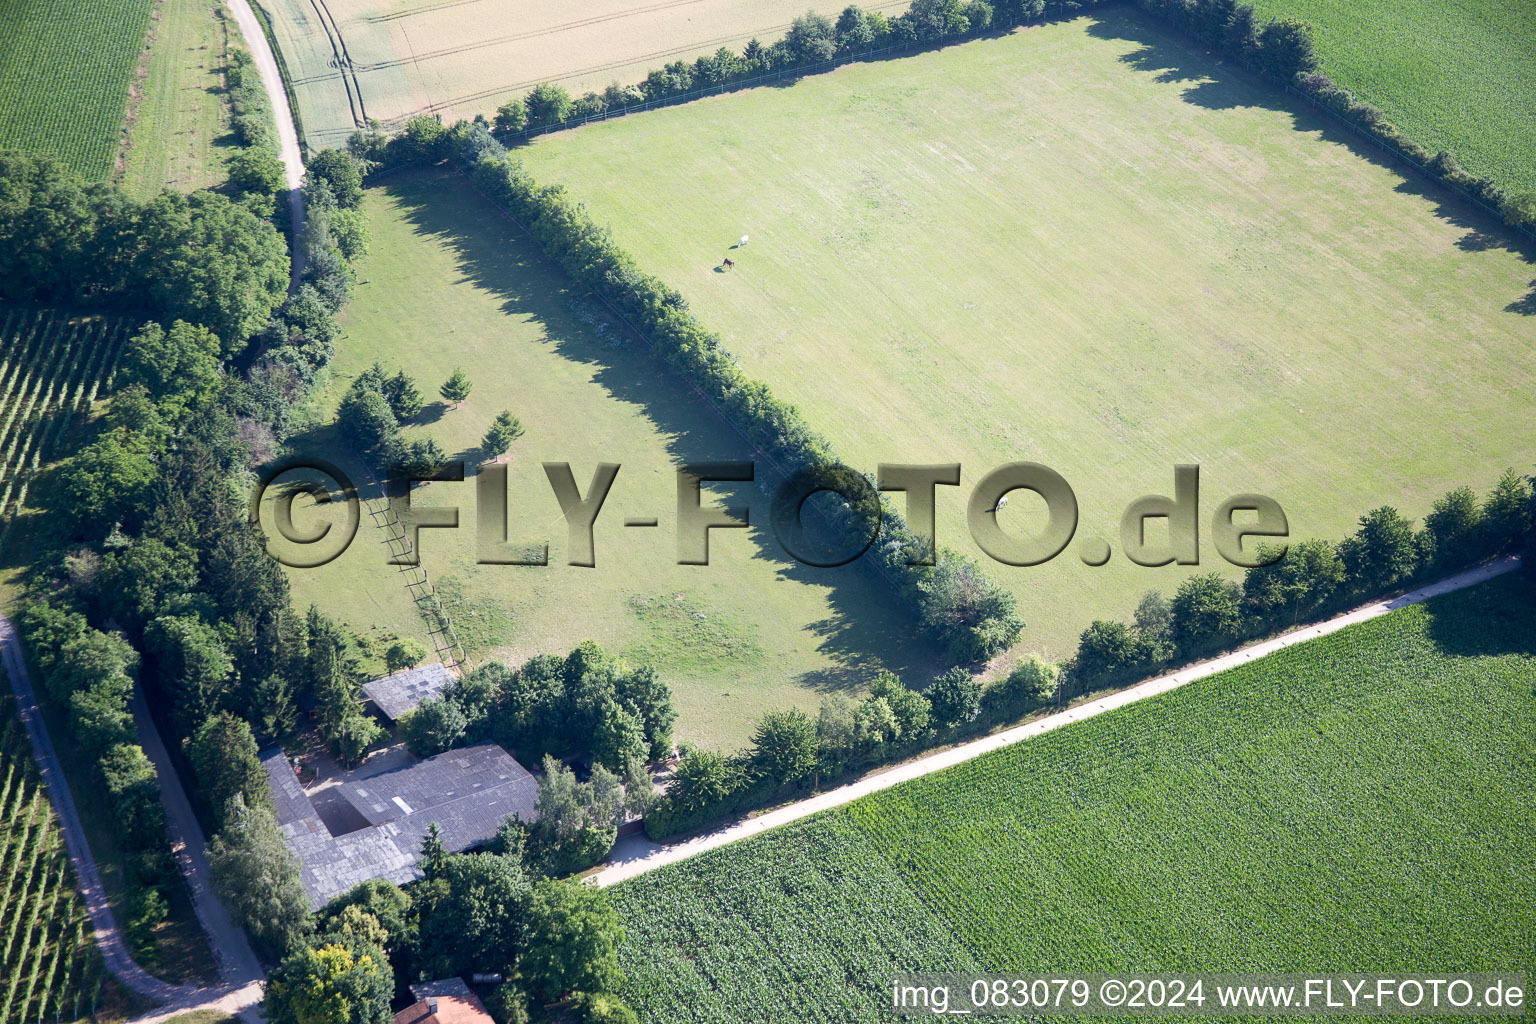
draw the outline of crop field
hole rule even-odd
[[[0,1024],[28,1024],[77,1020],[96,1012],[104,978],[88,915],[76,889],[74,875],[50,805],[35,772],[21,724],[15,716],[12,699],[7,695],[0,704],[0,873]]]
[[[131,192],[145,199],[163,187],[186,191],[216,186],[226,180],[225,161],[235,151],[223,78],[231,33],[238,42],[239,30],[224,18],[217,0],[162,0],[149,37],[149,64],[130,137],[122,183]]]
[[[498,105],[544,81],[560,82],[577,95],[616,82],[627,85],[640,81],[652,67],[729,47],[738,49],[752,37],[776,40],[806,8],[804,0],[591,0],[576,7],[516,0],[273,0],[266,4],[296,92],[309,147],[336,146],[370,117],[391,126],[416,113],[441,113],[445,122],[493,112]],[[907,0],[878,0],[865,8],[899,14]]]
[[[626,881],[612,889],[627,931],[621,955],[629,980],[625,995],[646,1023],[889,1020],[889,984],[897,971],[1102,972],[1420,971],[1427,962],[1459,971],[1524,971],[1536,968],[1529,932],[1536,906],[1536,591],[1528,578],[1507,577],[1409,608],[855,802],[847,807]]]
[[[1324,72],[1364,100],[1382,108],[1389,119],[1431,151],[1446,149],[1475,174],[1490,176],[1511,191],[1536,191],[1536,76],[1528,72],[1536,63],[1536,4],[1529,0],[1471,0],[1454,4],[1425,0],[1379,0],[1367,5],[1344,0],[1256,0],[1260,17],[1295,16],[1312,23]]]
[[[750,90],[542,137],[520,151],[537,180],[564,184],[645,268],[682,292],[704,324],[720,332],[744,370],[795,404],[850,464],[962,462],[962,488],[939,488],[939,542],[979,555],[963,519],[968,488],[993,467],[1023,459],[1051,466],[1076,490],[1080,541],[1102,537],[1118,549],[1120,514],[1141,494],[1172,494],[1175,464],[1201,465],[1202,569],[1217,567],[1209,517],[1228,495],[1259,491],[1282,503],[1294,538],[1345,536],[1361,513],[1386,502],[1421,517],[1440,493],[1464,483],[1485,490],[1506,466],[1529,467],[1536,443],[1531,254],[1513,250],[1497,224],[1357,149],[1343,133],[1240,72],[1226,69],[1125,7],[879,64],[857,64],[782,88]],[[1064,656],[1093,617],[1128,617],[1145,589],[1172,591],[1189,568],[1139,568],[1118,555],[1102,568],[1086,568],[1075,543],[1053,561],[1029,569],[987,564],[1018,596],[1027,627],[1022,648]],[[1021,491],[999,517],[1007,531],[1037,532],[1043,504]]]
[[[55,155],[85,177],[105,179],[111,174],[121,138],[132,83],[154,0],[13,0],[0,6],[0,146]]]
[[[459,507],[460,529],[421,531],[422,562],[473,662],[569,650],[586,637],[633,660],[659,663],[677,698],[679,738],[712,745],[743,742],[761,711],[794,704],[814,709],[822,691],[859,688],[883,665],[924,682],[939,669],[884,585],[863,570],[808,570],[786,562],[767,528],[766,503],[753,483],[709,485],[705,504],[752,505],[752,529],[713,531],[709,566],[676,565],[677,463],[751,459],[746,443],[657,363],[645,347],[577,299],[509,220],[458,176],[411,171],[391,175],[366,195],[373,245],[344,318],[331,387],[320,399],[326,421],[356,374],[377,360],[392,374],[402,368],[416,379],[428,406],[404,432],[407,441],[429,436],[469,464],[470,480],[417,487],[412,504]],[[297,606],[314,603],[363,632],[375,628],[419,637],[424,629],[399,570],[388,565],[383,535],[365,514],[358,537],[340,558],[323,568],[290,570]],[[503,408],[518,416],[527,430],[503,460],[509,475],[508,538],[550,545],[548,567],[477,564],[476,444]],[[596,525],[595,568],[569,566],[566,526],[542,467],[542,462],[567,462],[584,495],[597,462],[616,462],[621,468]],[[332,427],[290,441],[294,454],[337,461],[370,490]],[[457,365],[471,377],[474,391],[457,410],[438,400],[438,387]],[[656,529],[625,528],[628,517],[656,517]],[[300,520],[317,512],[301,502],[294,513]]]
[[[111,318],[76,316],[48,311],[0,308],[0,523],[24,506],[30,477],[47,458],[77,416],[107,388],[129,329],[128,322]]]

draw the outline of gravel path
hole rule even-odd
[[[16,700],[18,716],[24,724],[46,791],[64,835],[67,850],[95,932],[95,939],[110,972],[129,989],[157,1002],[169,1002],[184,994],[181,988],[151,976],[134,961],[117,926],[95,862],[84,837],[78,813],[42,718],[42,713],[21,652],[20,641],[11,622],[0,615],[0,657]]]
[[[1034,721],[901,764],[833,790],[675,844],[661,845],[640,834],[618,841],[604,868],[590,876],[598,885],[609,885],[809,816],[1050,731],[1171,690],[1297,644],[1305,642],[1448,592],[1473,586],[1518,568],[1519,560],[1512,557],[1482,565],[1390,599],[1374,602],[1332,618],[1179,670]]]
[[[261,999],[263,972],[243,932],[235,927],[207,884],[208,866],[202,835],[158,737],[142,712],[142,697],[136,694],[134,712],[139,720],[141,739],[160,773],[173,846],[193,896],[198,916],[217,955],[221,981],[213,986],[175,985],[151,976],[133,959],[106,897],[98,868],[86,840],[77,809],[43,720],[41,709],[21,652],[20,640],[11,622],[0,615],[0,658],[16,699],[18,716],[24,725],[50,801],[64,836],[67,850],[107,969],[126,987],[158,1005],[143,1021],[152,1022],[199,1008],[214,1008],[228,1013],[250,1015]]]
[[[254,58],[277,123],[279,155],[285,169],[291,224],[292,254],[290,292],[296,291],[303,268],[302,248],[299,244],[304,222],[304,209],[301,189],[304,167],[302,154],[295,124],[278,65],[261,25],[247,0],[225,0]]]

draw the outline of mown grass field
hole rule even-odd
[[[519,662],[539,652],[568,650],[587,637],[636,661],[656,662],[677,696],[679,738],[720,746],[744,741],[761,711],[793,704],[814,708],[824,690],[859,688],[882,665],[924,682],[939,669],[884,585],[862,570],[807,571],[785,561],[767,529],[766,500],[752,483],[710,487],[705,502],[752,506],[752,529],[714,531],[709,566],[676,565],[676,464],[751,459],[744,443],[631,338],[577,299],[514,225],[455,174],[402,172],[369,190],[366,202],[374,243],[347,311],[331,384],[320,401],[327,422],[354,375],[376,360],[414,375],[429,405],[405,433],[407,439],[429,436],[474,468],[482,457],[473,450],[498,412],[510,409],[527,429],[508,455],[510,538],[550,544],[550,566],[476,565],[476,479],[418,487],[412,501],[460,508],[460,529],[421,532],[422,561],[475,661],[495,657]],[[420,635],[423,627],[398,570],[387,565],[382,533],[365,514],[358,538],[340,559],[322,569],[290,571],[297,604],[315,603],[356,628]],[[602,460],[622,466],[596,525],[596,568],[568,566],[567,527],[540,463],[568,462],[583,494]],[[292,440],[294,453],[344,461],[345,448],[331,427]],[[456,365],[468,372],[475,389],[459,409],[448,408],[437,389]],[[630,516],[659,518],[658,528],[625,528]]]
[[[122,179],[124,187],[143,199],[164,188],[186,191],[217,186],[226,180],[225,162],[235,151],[223,78],[229,44],[241,42],[237,26],[225,20],[217,0],[163,0],[151,29],[148,71],[137,107]]]
[[[154,0],[15,0],[0,6],[0,146],[56,155],[85,177],[105,179],[112,173],[129,101],[129,94]]]
[[[1171,493],[1175,463],[1201,465],[1202,571],[1217,564],[1208,518],[1229,494],[1260,491],[1283,504],[1295,537],[1343,537],[1361,513],[1387,501],[1418,517],[1440,493],[1463,482],[1484,490],[1506,466],[1529,467],[1536,444],[1536,376],[1530,363],[1532,254],[1513,251],[1495,223],[1362,153],[1334,128],[1245,75],[1222,67],[1127,8],[806,79],[786,88],[758,89],[542,137],[521,152],[538,180],[565,184],[646,268],[679,289],[752,375],[798,406],[849,463],[961,461],[962,488],[940,488],[939,541],[978,554],[963,521],[967,491],[988,469],[1017,459],[1046,463],[1068,479],[1080,502],[1078,541],[1101,536],[1118,549],[1120,513],[1139,495]],[[1085,568],[1074,545],[1044,567],[988,567],[1017,594],[1028,625],[1022,646],[1063,657],[1092,618],[1128,616],[1145,589],[1175,590],[1185,568],[1142,569],[1117,554],[1105,568]],[[1000,517],[1008,530],[1036,530],[1040,503],[1018,496]],[[728,252],[737,269],[715,270]]]
[[[1430,150],[1447,149],[1474,173],[1490,176],[1514,192],[1536,190],[1536,78],[1529,71],[1536,63],[1536,4],[1529,0],[1467,0],[1449,4],[1432,0],[1378,0],[1368,5],[1341,0],[1257,0],[1260,17],[1295,16],[1312,23],[1325,74],[1385,111],[1389,119]]]
[[[1407,609],[855,802],[844,808],[622,883],[612,889],[628,932],[622,949],[628,997],[646,1023],[888,1020],[889,985],[896,971],[1178,972],[1513,971],[1533,972],[1530,924],[1536,914],[1536,586],[1528,578],[1507,577]]]
[[[560,82],[577,95],[616,82],[627,85],[642,81],[649,70],[679,59],[689,60],[724,46],[739,50],[753,36],[769,43],[783,35],[794,17],[806,12],[805,0],[587,0],[579,5],[554,5],[525,0],[479,0],[473,3],[443,3],[436,0],[277,0],[266,5],[295,86],[306,137],[312,149],[338,145],[368,117],[394,127],[412,114],[437,113],[446,121],[493,113],[498,105],[544,81]],[[865,7],[894,15],[906,9],[908,0],[876,0]],[[348,61],[345,70],[337,65],[338,53]]]

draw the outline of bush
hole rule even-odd
[[[638,1024],[638,1017],[633,1009],[616,995],[604,993],[582,993],[577,1002],[577,1008],[584,1024]]]
[[[1382,506],[1360,517],[1358,531],[1339,545],[1339,552],[1356,592],[1379,593],[1408,578],[1417,568],[1417,548],[1411,524],[1390,506]]]
[[[422,662],[428,654],[425,647],[415,639],[405,638],[394,642],[388,649],[385,656],[386,667],[392,674],[413,668]]]
[[[1044,660],[1037,655],[1031,654],[1010,673],[1000,688],[1010,706],[1027,707],[1051,702],[1056,699],[1060,670],[1059,666]]]
[[[766,776],[783,785],[797,785],[810,777],[817,765],[817,746],[815,726],[802,710],[792,709],[766,712],[761,718],[753,738],[752,759],[756,768]]]
[[[1241,593],[1238,587],[1215,572],[1190,577],[1181,584],[1171,604],[1172,621],[1171,625],[1172,637],[1181,654],[1188,657],[1221,649],[1231,645],[1241,634],[1243,625],[1240,603]]]
[[[956,666],[938,677],[925,693],[931,705],[933,720],[940,727],[958,727],[974,721],[979,716],[982,691],[982,684],[962,667]]]

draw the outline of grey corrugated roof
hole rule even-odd
[[[394,722],[428,698],[438,696],[454,679],[442,663],[431,663],[407,670],[364,684],[362,690],[386,717]]]
[[[452,977],[408,986],[415,999],[419,1001],[435,997],[439,998],[450,997],[469,998],[474,994],[461,977]]]
[[[371,826],[397,820],[430,807],[442,807],[471,796],[479,797],[471,803],[478,813],[494,813],[487,809],[508,806],[513,809],[494,811],[497,820],[518,810],[532,811],[531,805],[522,809],[514,804],[518,794],[526,788],[518,784],[533,777],[498,745],[485,743],[476,746],[448,751],[406,768],[346,783],[340,787],[342,795]]]
[[[315,908],[364,881],[380,877],[401,885],[421,876],[416,866],[420,845],[431,824],[438,824],[444,848],[457,853],[489,841],[507,814],[531,821],[535,815],[538,786],[532,775],[496,745],[489,743],[441,754],[405,768],[344,784],[342,796],[364,813],[371,827],[333,837],[300,786],[284,753],[275,749],[263,753],[280,828],[300,863],[302,881]]]

